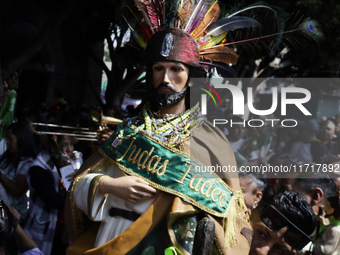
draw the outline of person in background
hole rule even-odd
[[[322,159],[324,165],[325,163],[328,167],[328,171],[331,173],[334,173],[333,176],[332,176],[336,186],[336,190],[337,189],[335,194],[338,198],[338,195],[340,191],[340,157],[335,155],[325,155]]]
[[[28,180],[31,193],[30,200],[30,206],[28,216],[27,223],[24,229],[32,238],[37,244],[41,250],[45,255],[56,254],[64,254],[68,244],[64,243],[63,238],[65,234],[64,223],[64,208],[66,193],[66,188],[61,177],[61,172],[64,168],[63,167],[71,165],[70,156],[73,148],[70,137],[64,136],[48,135],[48,149],[41,152],[33,162],[29,171]]]
[[[313,233],[316,225],[316,217],[311,207],[308,203],[304,196],[292,191],[286,191],[282,193],[276,193],[265,199],[261,200],[258,206],[253,212],[250,219],[254,234],[249,255],[287,255],[294,254],[295,251],[300,250],[311,241],[310,235]]]
[[[296,128],[292,128],[279,126],[277,129],[276,133],[277,135],[277,142],[275,148],[275,153],[283,154],[284,153],[289,153],[293,144],[295,143],[298,138],[298,132]]]
[[[0,155],[2,155],[6,150],[6,142],[5,138],[6,132],[8,126],[13,123],[17,98],[17,96],[16,92],[14,88],[17,84],[17,74],[15,73],[14,75],[10,76],[4,76],[3,83],[2,85],[4,94],[0,97]]]
[[[335,121],[334,119],[328,119],[320,123],[320,127],[319,138],[321,142],[325,145],[328,150],[330,154],[335,155],[339,155],[338,144],[336,140],[335,130],[336,126]]]
[[[300,254],[308,254],[312,249],[316,254],[327,255],[338,254],[333,251],[340,251],[340,222],[337,220],[331,220],[327,218],[330,213],[330,208],[328,205],[328,199],[335,196],[336,188],[335,182],[331,176],[327,176],[326,173],[316,173],[311,171],[309,172],[299,174],[295,180],[294,184],[292,185],[292,189],[305,196],[306,199],[311,206],[316,215],[318,220],[316,229],[314,246],[306,247],[304,252]]]
[[[298,124],[299,132],[299,136],[301,140],[294,143],[290,151],[290,154],[297,158],[297,159],[303,163],[308,163],[312,162],[317,163],[322,163],[322,157],[329,153],[326,147],[317,139],[317,135],[320,129],[318,124],[316,120],[313,119],[305,121],[300,121]]]
[[[234,123],[239,123],[235,124],[227,128],[229,132],[227,137],[232,148],[234,152],[238,167],[240,167],[248,164],[252,164],[256,162],[259,157],[257,139],[259,135],[255,133],[249,133],[247,129],[242,123],[246,123],[246,121],[239,116],[235,116],[230,120]],[[257,130],[251,130],[256,131]]]
[[[64,135],[58,137],[58,140],[60,140],[60,143],[59,143],[62,148],[62,151],[66,153],[68,157],[71,161],[73,167],[75,171],[78,170],[83,163],[83,156],[81,152],[79,151],[75,151],[74,148],[74,144],[78,142],[74,137]]]
[[[244,196],[245,203],[249,211],[250,216],[252,212],[255,208],[256,208],[261,200],[267,197],[272,194],[267,178],[259,178],[254,175],[255,174],[249,173],[240,173],[239,175],[240,185],[243,192]]]
[[[325,174],[327,173],[320,173],[314,172],[313,173],[311,169],[307,169],[307,172],[301,173],[297,175],[291,189],[305,196],[308,202],[312,207],[314,212],[318,215],[323,217],[326,213],[324,209],[326,205],[327,198],[335,195],[336,190],[336,186],[334,180],[330,177]]]
[[[39,249],[37,245],[27,234],[22,228],[19,223],[20,219],[20,214],[12,207],[8,207],[4,202],[0,200],[0,255],[3,255],[7,254],[6,245],[9,239],[13,236],[16,242],[17,247],[21,255],[44,255]]]
[[[0,182],[5,189],[8,198],[11,204],[21,215],[21,220],[20,224],[24,225],[28,210],[27,205],[28,199],[26,195],[28,188],[27,177],[28,169],[38,153],[31,133],[28,127],[22,123],[12,123],[7,130],[7,149],[0,159]]]
[[[335,113],[334,118],[336,122],[336,132],[339,132],[340,130],[340,112],[336,114]]]
[[[268,174],[268,180],[270,184],[271,190],[275,193],[282,191],[287,190],[287,186],[290,191],[290,189],[295,177],[294,178],[295,173],[286,173],[282,171],[283,172],[273,173]],[[297,169],[299,170],[302,163],[300,162],[290,154],[275,154],[269,159],[268,164],[273,167],[283,167]]]

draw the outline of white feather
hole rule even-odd
[[[202,0],[200,0],[200,1],[196,6],[189,19],[188,22],[187,22],[184,30],[187,32],[189,29],[197,14],[201,8],[202,5],[204,1]]]

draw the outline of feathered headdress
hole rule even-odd
[[[244,16],[232,15],[221,15],[221,10],[219,4],[214,0],[192,0],[170,1],[148,0],[133,0],[136,6],[142,15],[142,19],[139,22],[141,30],[141,38],[139,35],[139,45],[144,47],[155,33],[166,28],[173,28],[180,29],[191,36],[197,46],[199,57],[199,64],[206,70],[210,70],[214,67],[230,72],[229,65],[235,65],[238,60],[238,56],[232,47],[228,46],[223,46],[216,48],[212,47],[225,43],[227,34],[230,32],[245,28],[257,28],[261,26],[259,22],[252,18]],[[134,11],[128,7],[132,13]]]
[[[235,48],[242,45],[246,47],[250,48],[253,53],[260,44],[259,41],[265,41],[265,46],[269,52],[274,52],[278,45],[282,40],[283,36],[291,36],[296,32],[303,36],[316,34],[315,31],[319,30],[315,22],[308,20],[301,22],[292,30],[288,31],[284,31],[284,19],[282,15],[283,12],[274,7],[263,4],[257,4],[241,9],[228,12],[221,10],[217,0],[173,0],[169,1],[161,0],[133,0],[133,4],[126,4],[127,9],[133,14],[139,23],[140,31],[130,25],[123,15],[126,22],[129,26],[140,47],[145,48],[152,36],[157,32],[166,28],[177,28],[190,35],[197,45],[199,56],[199,64],[207,71],[212,71],[215,67],[221,76],[228,75],[226,76],[235,75],[234,71],[230,67],[238,62],[239,57]],[[266,18],[264,23],[261,19],[264,15]],[[267,38],[271,38],[270,42]]]

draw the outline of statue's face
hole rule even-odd
[[[189,76],[189,68],[183,64],[178,62],[167,62],[155,62],[152,67],[153,75],[153,81],[154,87],[157,91],[158,94],[173,94],[182,91],[185,87],[187,83]]]

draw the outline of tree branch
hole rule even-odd
[[[95,62],[97,64],[103,69],[107,76],[108,78],[111,72],[102,59],[96,54],[95,53],[93,49],[87,44],[87,48],[90,54],[90,55]]]
[[[111,37],[111,34],[108,34],[106,37],[107,43],[108,41],[109,55],[110,53],[111,62],[113,62],[115,58],[113,43],[113,41]]]

